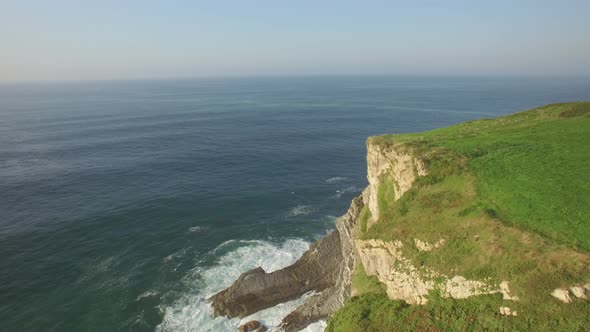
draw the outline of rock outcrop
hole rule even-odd
[[[390,176],[394,184],[394,200],[398,200],[405,192],[411,188],[413,183],[417,177],[426,175],[427,171],[422,160],[418,158],[406,151],[400,151],[394,147],[383,147],[379,145],[371,144],[370,141],[367,145],[367,163],[368,195],[367,199],[369,208],[372,216],[369,221],[369,226],[374,223],[379,219],[378,195],[379,190],[380,178],[385,175]]]
[[[267,330],[266,326],[261,325],[259,321],[253,320],[254,321],[249,321],[246,323],[240,326],[238,329],[239,332],[263,332]]]
[[[321,292],[327,288],[333,287],[342,259],[340,247],[340,236],[338,232],[334,231],[327,236],[314,243],[306,253],[292,265],[280,270],[268,274],[261,267],[243,273],[232,286],[218,293],[210,298],[213,307],[216,314],[232,317],[244,317],[256,312],[299,297],[308,292]]]
[[[337,311],[351,295],[351,276],[354,269],[355,257],[353,243],[353,234],[356,224],[357,219],[363,206],[362,197],[358,197],[353,200],[347,213],[338,219],[336,223],[337,229],[340,239],[341,262],[336,271],[335,278],[332,286],[322,292],[307,299],[305,303],[298,308],[283,319],[281,326],[285,331],[297,331],[318,320],[326,318],[331,314]]]
[[[578,299],[587,300],[588,298],[586,293],[590,292],[590,283],[583,285],[577,285],[569,287],[569,291],[567,288],[557,288],[550,294],[554,297],[564,303],[571,303],[574,299]]]
[[[459,275],[450,277],[427,267],[417,267],[408,259],[403,256],[401,250],[403,246],[401,241],[390,242],[379,240],[356,240],[356,246],[359,258],[368,275],[375,276],[385,285],[388,297],[394,300],[403,300],[410,304],[427,304],[427,295],[431,290],[438,289],[443,297],[462,299],[477,295],[499,293],[503,294],[504,299],[511,300],[518,300],[511,296],[507,281],[498,285],[494,285],[482,280],[471,280]]]
[[[292,265],[283,269],[268,274],[261,268],[254,269],[244,273],[235,281],[233,285],[210,298],[215,314],[233,317],[244,317],[256,312],[299,297],[308,292],[313,292],[317,293],[308,298],[302,305],[283,319],[280,327],[285,331],[297,331],[316,321],[327,317],[340,308],[350,296],[351,290],[350,280],[354,265],[354,258],[352,237],[355,224],[363,204],[361,197],[357,197],[353,201],[347,213],[336,221],[337,230],[314,243],[304,255]]]

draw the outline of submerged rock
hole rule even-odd
[[[239,332],[257,332],[266,331],[265,327],[261,325],[259,321],[254,320],[246,323],[240,326],[238,329]]]

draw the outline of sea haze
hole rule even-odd
[[[304,77],[296,78],[219,79],[0,85],[0,331],[234,331],[239,319],[212,318],[205,298],[228,286],[240,273],[260,265],[269,272],[283,267],[297,259],[312,241],[334,228],[335,217],[345,212],[351,200],[365,185],[365,139],[372,134],[422,131],[473,119],[503,115],[552,102],[590,100],[590,81],[586,79],[496,78]],[[251,316],[272,326],[303,300],[299,300]],[[323,326],[321,322],[308,329],[317,330]]]

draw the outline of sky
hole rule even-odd
[[[590,76],[590,1],[558,0],[493,0],[390,1],[370,0],[216,0],[212,1],[150,0],[0,0],[0,81],[45,80],[90,80],[240,76],[321,75],[489,75]]]

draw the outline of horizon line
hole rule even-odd
[[[499,73],[463,73],[459,74],[439,73],[433,73],[429,74],[425,73],[307,73],[297,74],[292,73],[288,74],[270,74],[218,75],[202,75],[159,77],[158,76],[148,77],[96,78],[36,79],[8,80],[0,79],[0,85],[36,84],[83,83],[133,82],[144,81],[179,81],[202,80],[243,79],[266,79],[289,78],[304,78],[359,77],[389,77],[412,78],[523,78],[542,78],[546,79],[550,78],[565,79],[590,79],[590,74],[563,74]]]

